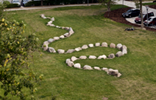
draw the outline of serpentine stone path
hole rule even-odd
[[[107,56],[105,55],[101,55],[97,57],[93,55],[91,55],[87,58],[87,56],[83,55],[79,57],[72,56],[72,57],[65,60],[66,64],[70,67],[79,68],[77,69],[91,70],[95,69],[96,70],[101,70],[105,71],[108,75],[117,76],[115,77],[120,77],[122,74],[117,70],[105,68],[101,68],[96,66],[94,67],[88,66],[90,65],[87,65],[83,66],[82,68],[80,63],[74,63],[74,61],[81,59],[112,59],[116,57],[119,57],[124,55],[127,54],[127,47],[124,45],[123,45],[120,43],[116,45],[113,43],[112,42],[109,46],[111,48],[117,48],[119,51],[115,54],[113,54],[113,53]],[[70,27],[65,27],[57,26],[53,24],[53,21],[55,21],[55,18],[54,17],[50,18],[51,17],[45,17],[45,15],[43,14],[39,15],[44,19],[48,19],[51,20],[47,23],[47,27],[48,26],[54,27],[67,30],[68,32],[58,37],[54,37],[49,39],[43,43],[42,47],[44,51],[47,51],[51,53],[65,54],[70,53],[81,51],[81,50],[94,47],[108,47],[108,45],[106,42],[102,42],[100,45],[100,43],[90,44],[86,45],[86,44],[81,47],[78,47],[73,49],[69,49],[66,51],[62,49],[55,50],[53,47],[49,47],[48,45],[53,42],[61,39],[69,37],[74,34],[74,32],[72,28]]]

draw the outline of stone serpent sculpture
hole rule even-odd
[[[74,49],[69,49],[65,52],[66,51],[62,49],[58,49],[57,51],[52,47],[48,47],[49,44],[60,39],[66,38],[72,36],[70,35],[74,34],[74,32],[72,28],[70,27],[63,27],[57,26],[53,24],[53,21],[55,21],[55,18],[54,17],[50,18],[51,17],[45,17],[45,15],[44,14],[40,14],[41,18],[45,19],[49,19],[51,20],[47,23],[47,27],[48,26],[54,27],[67,30],[68,32],[63,35],[62,35],[58,37],[54,37],[49,39],[43,43],[42,47],[44,51],[47,51],[51,53],[60,53],[58,54],[72,53],[76,51],[78,51],[89,48],[89,47],[91,48],[92,47],[108,47],[108,45],[106,42],[100,43],[102,44],[98,43],[95,43],[95,46],[94,45],[94,44],[83,45],[82,47],[78,47]],[[70,67],[79,68],[77,69],[93,70],[93,69],[97,70],[101,70],[105,71],[108,75],[117,76],[115,77],[120,77],[122,74],[117,70],[105,68],[96,67],[96,66],[92,68],[91,66],[87,65],[86,65],[82,68],[81,69],[81,64],[79,63],[75,63],[74,65],[74,61],[81,59],[87,59],[87,57],[88,56],[82,56],[78,57],[72,56],[69,60],[69,58],[65,61],[68,66]],[[115,54],[111,53],[113,54],[108,55],[108,57],[105,55],[100,55],[99,57],[93,56],[95,55],[90,55],[88,58],[89,59],[112,59],[116,57],[114,56],[118,57],[122,56],[126,54],[127,54],[127,47],[124,45],[123,45],[120,43],[116,45],[113,43],[112,42],[109,46],[111,48],[116,48],[120,50],[121,51],[119,51]]]

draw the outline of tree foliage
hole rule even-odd
[[[29,65],[28,60],[30,52],[31,52],[35,51],[38,46],[37,45],[38,38],[37,38],[35,34],[33,34],[26,36],[22,35],[26,32],[24,30],[26,26],[24,23],[25,22],[18,22],[15,20],[11,22],[12,21],[7,21],[7,20],[3,18],[1,19],[0,20],[0,82],[1,90],[3,90],[3,95],[0,95],[0,99],[2,100],[6,100],[10,98],[7,96],[11,95],[19,97],[21,100],[25,100],[28,95],[34,95],[32,94],[36,91],[35,87],[35,83],[42,79],[42,75],[38,77],[37,76],[30,68]],[[30,89],[30,94],[28,94],[24,91],[28,89],[29,91]]]

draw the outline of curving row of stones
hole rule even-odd
[[[90,48],[95,47],[104,47],[117,48],[119,50],[116,54],[112,53],[107,56],[105,55],[101,55],[97,57],[98,56],[93,55],[89,55],[88,57],[83,55],[79,57],[72,56],[70,59],[66,59],[66,64],[70,67],[79,68],[77,69],[91,70],[95,69],[96,70],[101,70],[105,71],[108,75],[111,75],[119,77],[121,76],[121,72],[120,74],[118,70],[117,70],[105,68],[101,68],[96,66],[92,67],[88,65],[84,65],[82,68],[80,63],[75,63],[74,65],[74,61],[82,59],[113,59],[113,58],[122,56],[126,54],[127,54],[127,47],[124,45],[123,45],[120,43],[116,45],[117,44],[112,43],[109,45],[108,46],[107,42],[98,43],[92,44],[93,43],[86,45],[88,44],[83,45],[83,46],[72,49],[69,49],[66,51],[62,49],[60,49],[56,50],[52,47],[47,46],[51,43],[60,39],[63,39],[69,37],[73,34],[74,34],[74,32],[72,28],[70,27],[65,27],[57,26],[53,24],[53,21],[55,21],[55,18],[54,17],[50,18],[51,17],[45,17],[44,13],[43,15],[42,13],[41,16],[43,19],[50,19],[50,20],[47,24],[47,26],[50,26],[58,28],[67,30],[68,32],[58,37],[58,36],[51,38],[46,41],[44,41],[42,47],[44,51],[47,51],[51,53],[57,53],[61,54],[72,53],[77,51],[81,51],[81,50]]]

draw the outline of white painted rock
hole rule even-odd
[[[108,57],[106,55],[102,55],[97,58],[99,59],[106,59]]]
[[[64,35],[62,35],[58,38],[62,39],[65,38]]]
[[[91,56],[90,54],[89,59],[96,59],[96,56],[92,55]]]
[[[72,53],[76,50],[73,49],[68,49],[66,53]]]
[[[42,45],[43,51],[49,50],[48,49],[48,44],[44,44]]]
[[[71,35],[69,33],[65,33],[64,35],[65,37],[69,37]]]
[[[69,27],[65,27],[66,31],[67,30],[71,29]]]
[[[50,43],[55,41],[55,40],[51,38],[47,40],[49,41],[48,42]]]
[[[56,40],[59,40],[59,37],[55,37],[52,39]]]
[[[52,16],[51,21],[55,21],[55,18],[53,17]]]
[[[46,24],[53,27],[56,25],[52,24]]]
[[[42,46],[42,47],[44,51],[48,50],[48,48],[49,42],[47,41],[45,41]]]
[[[126,54],[127,54],[127,50],[125,49],[122,50],[123,55]]]
[[[110,46],[110,48],[115,48],[116,47],[114,43],[111,43]]]
[[[96,67],[95,65],[94,69],[97,70],[101,70],[100,67]]]
[[[94,44],[90,44],[87,46],[91,47],[94,47]]]
[[[127,48],[124,44],[122,47],[122,50],[125,49],[127,50]]]
[[[95,46],[98,47],[100,46],[100,43],[95,43]]]
[[[79,59],[87,59],[87,56],[80,56]]]
[[[72,28],[70,26],[69,30],[69,34],[72,35],[74,32]]]
[[[71,67],[75,64],[69,59],[66,59],[66,64],[70,67]]]
[[[86,65],[82,68],[87,70],[91,70],[94,69],[90,66],[88,65]]]
[[[65,50],[61,49],[59,49],[56,51],[60,54],[66,53],[65,52]]]
[[[83,49],[81,47],[77,47],[76,49],[75,47],[75,51],[79,51]]]
[[[81,69],[81,67],[80,63],[76,63],[75,65],[74,63],[74,68],[78,68]]]
[[[77,60],[78,58],[74,56],[72,56],[71,58],[71,62],[72,60],[73,62]]]
[[[62,27],[62,29],[65,29],[65,27]]]
[[[108,72],[108,68],[102,68],[103,71]]]
[[[120,75],[122,74],[118,72],[118,70],[109,69],[107,74],[118,77],[122,76]]]
[[[53,21],[49,21],[48,23],[49,24],[47,25],[52,24]]]
[[[117,47],[120,51],[122,48],[122,44],[121,43],[117,44],[116,48]]]
[[[122,52],[123,54],[127,54],[127,48],[124,44],[122,47]]]
[[[56,53],[55,49],[53,47],[49,47],[48,50],[48,52],[52,53]]]
[[[103,47],[108,47],[108,44],[105,42],[104,42],[100,45]]]
[[[112,59],[116,57],[115,56],[112,52],[112,54],[108,55],[108,58]]]
[[[116,58],[117,57],[123,56],[123,53],[120,51],[119,50],[116,54]]]
[[[88,45],[84,45],[83,44],[82,49],[87,49],[88,47]]]

